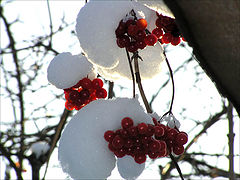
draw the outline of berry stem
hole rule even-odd
[[[127,55],[129,65],[132,78],[133,84],[133,98],[135,98],[135,79],[133,69],[131,62],[130,56],[129,53],[126,48],[125,48]]]
[[[140,73],[139,70],[138,60],[139,56],[138,57],[138,52],[137,52],[133,54],[134,64],[135,70],[136,82],[137,82],[140,93],[145,106],[148,113],[152,113],[151,107],[150,106],[145,95],[144,91],[142,86]]]
[[[165,114],[165,115],[169,113],[170,115],[172,113],[173,101],[174,101],[175,89],[174,81],[173,76],[173,72],[171,68],[170,64],[167,57],[165,53],[165,51],[163,51],[163,53],[165,57],[165,58],[169,71],[172,84],[172,97],[170,107],[168,112],[166,113]]]
[[[181,178],[181,180],[184,180],[181,170],[177,162],[174,157],[171,153],[169,153],[170,157],[176,168]]]

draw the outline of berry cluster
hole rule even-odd
[[[155,23],[157,27],[151,32],[154,34],[158,37],[159,41],[163,44],[166,44],[171,43],[171,44],[176,46],[177,45],[181,42],[181,37],[185,42],[185,40],[182,36],[176,24],[175,19],[171,18],[172,17],[165,16],[161,14],[156,13],[158,17]]]
[[[183,145],[187,143],[188,137],[185,132],[179,132],[178,130],[165,126],[162,124],[156,123],[155,125],[143,123],[139,123],[136,127],[132,119],[128,117],[122,118],[121,124],[122,128],[115,131],[109,130],[104,133],[104,139],[109,143],[108,146],[109,150],[113,152],[118,158],[120,158],[126,155],[130,155],[134,158],[135,162],[140,164],[145,162],[147,155],[152,159],[155,159],[159,157],[164,157],[173,152],[177,155],[183,154],[184,150]]]
[[[103,82],[101,79],[97,78],[91,81],[91,80],[87,78],[84,78],[77,83],[77,84],[70,88],[66,89],[64,89],[64,92],[66,101],[65,105],[66,109],[71,110],[72,110],[75,108],[77,110],[79,110],[87,104],[94,100],[101,98],[106,98],[107,94],[107,91],[103,88]]]
[[[132,19],[130,19],[125,22],[122,20],[120,21],[118,26],[115,32],[117,40],[116,39],[117,45],[121,48],[125,48],[130,52],[135,52],[139,49],[144,49],[147,45],[149,46],[153,46],[157,43],[157,39],[158,39],[156,35],[152,33],[153,34],[146,34],[147,21],[144,19],[136,19],[138,20]]]

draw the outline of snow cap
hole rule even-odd
[[[47,152],[50,148],[49,144],[47,142],[43,141],[38,141],[40,142],[33,143],[30,148],[33,154],[35,154],[36,158],[38,158],[42,155],[46,154]]]
[[[116,130],[121,128],[121,120],[125,117],[131,117],[136,124],[143,122],[147,123],[152,122],[151,117],[147,114],[139,103],[137,99],[122,98],[118,98],[113,100],[98,100],[92,102],[82,109],[75,115],[67,125],[60,139],[58,153],[58,157],[61,165],[64,172],[68,173],[73,179],[105,179],[111,175],[111,171],[115,168],[116,159],[113,152],[108,149],[108,144],[104,138],[104,133],[108,130]],[[142,172],[143,168],[139,169],[136,176]],[[133,160],[131,164],[135,166],[136,163],[132,157]],[[121,175],[125,177],[124,171],[121,170]]]
[[[87,75],[93,71],[93,65],[89,62],[88,62],[86,57],[80,54],[81,55],[73,55],[69,52],[65,52],[65,53],[58,54],[50,63],[47,70],[47,77],[49,82],[54,85],[58,88],[60,89],[64,89],[69,88],[75,85],[80,80],[85,77],[87,77]]]

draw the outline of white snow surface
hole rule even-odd
[[[140,57],[144,60],[142,62],[139,58],[139,68],[142,81],[143,80],[145,80],[153,78],[158,75],[161,71],[161,63],[165,58],[163,54],[163,50],[160,44],[156,44],[155,46],[151,47],[147,47],[139,52]],[[123,79],[130,80],[132,79],[130,71],[130,69],[128,61],[127,56],[124,50],[125,56],[118,64],[115,68],[110,69],[102,68],[97,68],[99,74],[105,78],[106,79],[112,81],[121,80]],[[132,62],[132,65],[134,69],[134,62]],[[123,50],[123,49],[119,49],[119,50]]]
[[[127,155],[122,158],[118,158],[117,160],[117,164],[118,170],[121,176],[125,179],[130,180],[134,180],[141,174],[145,167],[145,163],[140,164],[136,163],[134,159],[130,156]]]
[[[164,0],[156,0],[158,1],[154,0],[137,0],[138,2],[143,4],[148,7],[156,11],[161,14],[162,12],[162,14],[170,17],[174,17],[174,16],[171,11],[166,5],[163,1]]]
[[[48,143],[43,141],[38,141],[40,142],[33,143],[30,148],[33,154],[35,154],[37,158],[38,158],[42,155],[46,154],[50,147]]]
[[[123,74],[124,76],[128,76],[124,71],[129,69],[125,50],[118,47],[116,43],[115,31],[120,21],[134,8],[138,18],[145,18],[148,23],[148,28],[151,32],[155,27],[155,21],[157,18],[155,11],[154,11],[140,3],[132,1],[91,1],[85,5],[80,11],[77,18],[76,30],[79,41],[82,48],[84,52],[87,56],[89,61],[95,65],[101,68],[106,69],[112,69],[109,71],[116,71],[116,74]],[[146,58],[146,62],[143,63],[144,68],[147,72],[151,70],[149,69],[159,62],[159,55],[162,51],[159,46],[159,52],[154,55],[148,55],[146,56],[152,59],[150,60]],[[146,53],[142,51],[142,54],[150,54],[153,52],[150,50],[146,50]],[[152,64],[145,67],[145,63]]]
[[[50,63],[47,70],[47,77],[49,82],[54,85],[58,88],[60,89],[64,89],[69,88],[73,86],[80,80],[85,77],[93,71],[93,65],[88,61],[86,57],[80,54],[78,55],[73,55],[69,52],[65,52],[60,54],[55,57],[54,58]]]
[[[64,172],[68,173],[73,179],[105,179],[111,175],[111,171],[115,168],[116,159],[113,153],[108,148],[108,144],[103,137],[105,132],[108,130],[116,130],[121,128],[121,120],[125,117],[131,117],[136,125],[141,122],[152,123],[151,117],[147,114],[139,103],[137,99],[122,98],[118,98],[113,100],[98,100],[92,102],[78,112],[67,125],[60,139],[58,153],[58,157],[61,165]]]

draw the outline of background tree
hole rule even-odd
[[[64,109],[63,92],[49,85],[47,81],[43,80],[46,75],[46,69],[49,62],[53,57],[59,53],[57,40],[62,32],[72,34],[74,40],[73,44],[77,42],[77,38],[75,36],[73,23],[65,20],[63,15],[59,24],[52,21],[51,7],[46,1],[46,8],[48,11],[48,21],[43,25],[47,32],[39,35],[29,34],[29,39],[20,39],[16,37],[17,31],[24,31],[24,20],[18,19],[13,19],[7,15],[6,10],[10,3],[14,8],[14,2],[3,1],[0,6],[2,48],[1,49],[1,110],[0,153],[5,171],[5,179],[10,179],[13,175],[20,179],[24,179],[23,171],[29,162],[31,169],[32,179],[38,179],[44,177],[44,173],[40,175],[40,170],[42,166],[48,162],[53,151],[56,146],[64,126],[73,113]],[[234,141],[234,133],[238,139],[239,133],[233,127],[234,123],[239,123],[239,118],[231,103],[226,99],[220,96],[197,62],[195,57],[192,53],[192,50],[185,42],[177,47],[167,46],[165,50],[172,66],[175,81],[176,95],[174,103],[174,113],[180,121],[183,129],[189,133],[189,141],[186,147],[186,153],[177,158],[184,177],[188,178],[199,177],[203,177],[214,178],[219,176],[234,179],[234,177],[240,177],[239,172],[235,174],[234,167],[240,154],[234,153],[234,143],[236,146],[238,141]],[[163,64],[163,71],[162,76],[158,81],[158,85],[146,90],[147,98],[153,110],[160,114],[166,113],[171,97],[171,83],[168,70],[166,64]],[[159,166],[159,173],[162,179],[178,177],[179,175],[174,171],[175,167],[173,162],[168,158],[162,159],[164,160],[153,162]],[[105,86],[109,88],[109,98],[123,96],[127,94],[131,94],[131,90],[118,84],[105,81]],[[212,151],[206,151],[206,147],[213,142],[217,132],[220,138],[226,137],[219,146],[223,149],[215,149]],[[37,154],[32,145],[37,142],[45,142],[50,148],[45,153]],[[200,104],[193,100],[198,94],[205,100],[205,104]],[[222,167],[221,162],[225,162],[228,157],[229,167]],[[176,51],[182,51],[181,57],[176,58]],[[144,83],[144,88],[152,85],[154,81],[148,83]],[[6,108],[12,107],[11,111],[6,112]],[[206,90],[204,86],[210,86],[208,87],[212,92]],[[227,123],[229,127],[222,131],[222,126],[227,127]],[[187,82],[182,84],[183,79]],[[222,132],[216,131],[220,128]],[[56,106],[61,103],[63,106]],[[12,174],[13,169],[16,175]],[[206,139],[210,140],[207,144]]]

